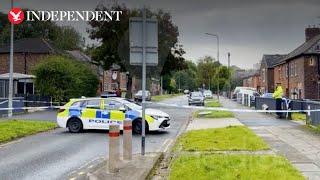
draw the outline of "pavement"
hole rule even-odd
[[[85,167],[92,167],[106,158],[108,154],[108,144],[107,131],[85,131],[84,133],[74,134],[69,133],[66,129],[58,128],[58,129],[30,136],[5,144],[0,145],[0,179],[20,180],[55,179],[77,179],[72,175]],[[185,109],[159,106],[155,105],[149,105],[153,108],[158,108],[166,112],[172,117],[171,128],[166,131],[154,132],[146,135],[146,153],[158,153],[165,150],[175,139],[183,127],[187,124],[192,111]],[[55,111],[44,111],[42,112],[37,112],[24,115],[15,116],[14,118],[24,119],[41,120],[55,121]],[[187,96],[179,96],[162,102],[167,103],[171,103],[187,105]],[[133,153],[136,154],[140,153],[141,136],[133,135]]]
[[[304,176],[311,180],[316,180],[320,179],[320,138],[319,134],[312,133],[308,130],[300,123],[288,120],[282,119],[277,119],[272,115],[262,113],[250,112],[235,112],[234,114],[239,121],[251,129],[259,136],[265,140],[270,146],[275,153],[285,156],[298,170],[302,172]],[[245,109],[249,109],[249,107],[246,107],[228,99],[221,97],[220,101],[224,107],[228,108]]]
[[[243,125],[238,119],[234,118],[220,118],[214,119],[198,118],[194,118],[189,124],[187,128],[187,131],[194,130],[204,129],[213,128],[222,128],[230,126],[243,126]]]

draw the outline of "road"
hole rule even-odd
[[[29,180],[42,179],[65,179],[75,170],[87,163],[99,159],[107,157],[108,150],[107,148],[108,140],[106,131],[88,131],[78,134],[74,134],[68,133],[66,129],[58,129],[23,138],[8,144],[0,146],[0,179],[21,180],[25,179]],[[158,108],[168,113],[172,118],[171,127],[168,131],[164,131],[148,134],[146,138],[146,152],[158,152],[169,142],[175,138],[181,129],[187,122],[191,113],[190,109],[179,109],[164,107]],[[42,112],[19,116],[17,118],[54,120],[55,114],[54,110],[47,112]],[[163,101],[165,103],[187,104],[187,99],[184,95],[178,97]],[[141,140],[140,136],[135,135],[133,138],[133,153],[140,153],[140,148]],[[155,107],[155,105],[149,105]]]

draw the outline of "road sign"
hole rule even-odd
[[[130,54],[130,64],[133,65],[142,65],[143,57],[143,18],[139,17],[132,17],[134,18],[130,18],[129,22]],[[146,19],[145,23],[146,23],[145,41],[146,55],[145,60],[146,58],[146,65],[149,66],[157,66],[158,64],[158,24],[156,19]]]

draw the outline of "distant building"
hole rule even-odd
[[[261,90],[261,79],[260,74],[261,73],[258,72],[254,73],[254,74],[247,77],[243,79],[243,86],[246,87],[251,87],[256,89],[258,93],[259,92],[260,94]]]
[[[261,93],[269,93],[274,92],[275,85],[274,80],[274,65],[280,62],[286,55],[274,54],[270,55],[263,55],[261,62],[260,73],[261,82],[260,83],[260,89]]]

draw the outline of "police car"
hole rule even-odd
[[[121,130],[123,127],[123,120],[128,119],[132,119],[132,129],[134,133],[140,134],[142,130],[142,110],[141,106],[122,98],[111,97],[113,98],[87,98],[71,99],[69,102],[59,109],[57,116],[57,122],[60,127],[64,128],[68,128],[70,132],[75,133],[80,132],[84,129],[101,129],[108,130],[111,123],[118,123]],[[151,131],[156,131],[166,129],[170,127],[170,116],[166,113],[162,111],[155,109],[151,109],[147,108],[145,117],[146,121],[146,132]]]

